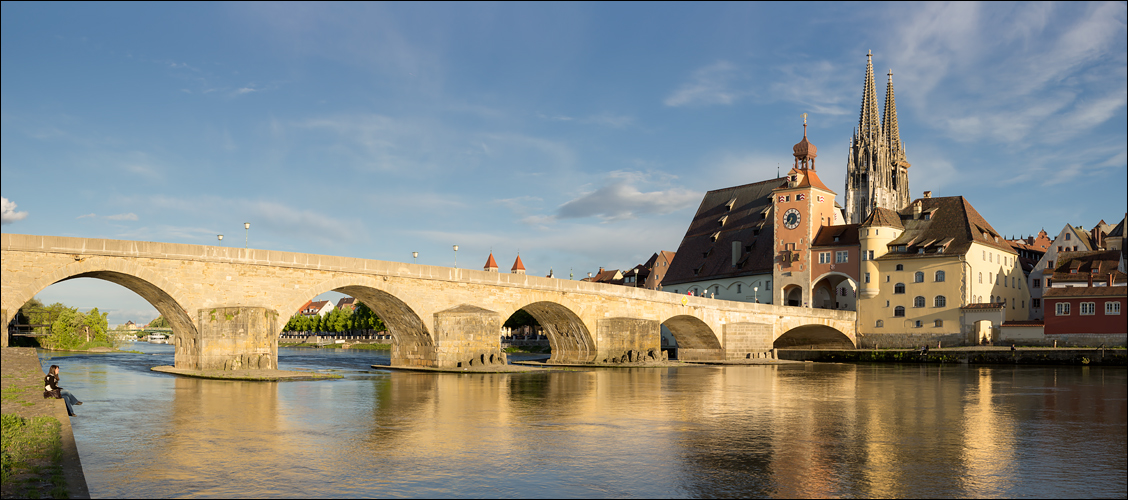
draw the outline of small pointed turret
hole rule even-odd
[[[518,255],[511,269],[511,273],[516,274],[526,274],[526,269],[524,266],[519,254]]]
[[[485,265],[483,270],[489,272],[498,272],[499,268],[491,252]]]

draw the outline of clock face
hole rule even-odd
[[[791,208],[786,211],[783,215],[783,219],[785,227],[789,229],[793,229],[799,225],[801,217],[799,212],[797,209]]]

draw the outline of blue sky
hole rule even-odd
[[[519,252],[531,274],[564,276],[637,265],[659,250],[676,250],[704,191],[771,178],[792,162],[791,147],[802,137],[801,113],[809,113],[810,139],[819,149],[817,171],[842,200],[848,140],[858,120],[867,51],[872,50],[882,102],[887,70],[893,69],[901,135],[907,150],[912,194],[963,195],[1000,231],[1010,236],[1121,219],[1126,211],[1128,56],[1125,3],[627,4],[152,4],[2,3],[2,132],[0,136],[4,232],[203,244],[243,245],[247,221],[251,247],[410,262],[414,250],[424,264],[454,266],[457,243],[459,267],[480,268],[491,251],[506,270]],[[51,286],[39,298],[112,311],[110,323],[151,319],[155,311],[130,291],[84,279]]]

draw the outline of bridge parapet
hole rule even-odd
[[[220,338],[236,339],[228,325],[208,325],[200,311],[238,307],[287,314],[309,299],[331,290],[354,296],[383,318],[394,338],[393,363],[420,366],[447,366],[493,354],[500,360],[500,323],[518,310],[524,309],[538,319],[551,342],[553,362],[582,363],[621,356],[631,350],[642,352],[660,348],[659,324],[670,328],[686,356],[714,359],[741,357],[765,351],[784,334],[814,324],[824,332],[839,332],[853,344],[856,313],[729,301],[606,284],[374,260],[265,250],[165,243],[6,234],[0,235],[0,249],[3,253],[3,309],[6,322],[24,302],[52,283],[81,276],[108,280],[135,291],[155,306],[172,324],[177,338],[198,343],[178,349],[178,362],[216,365],[209,356],[232,360],[238,355],[270,356],[270,366],[276,366],[277,338],[285,318],[255,327],[273,333],[273,347],[266,346],[264,337],[212,342]],[[263,365],[261,358],[240,358],[224,365]]]

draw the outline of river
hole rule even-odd
[[[144,497],[1093,497],[1125,497],[1128,490],[1128,371],[1119,367],[1047,367],[844,364],[609,369],[525,374],[435,374],[370,369],[371,364],[388,363],[388,351],[279,349],[279,368],[333,370],[345,378],[331,381],[243,382],[190,379],[152,372],[149,367],[173,364],[172,346],[136,343],[143,354],[62,354],[40,351],[42,365],[60,364],[63,384],[84,402],[71,421],[91,495],[97,498]]]

